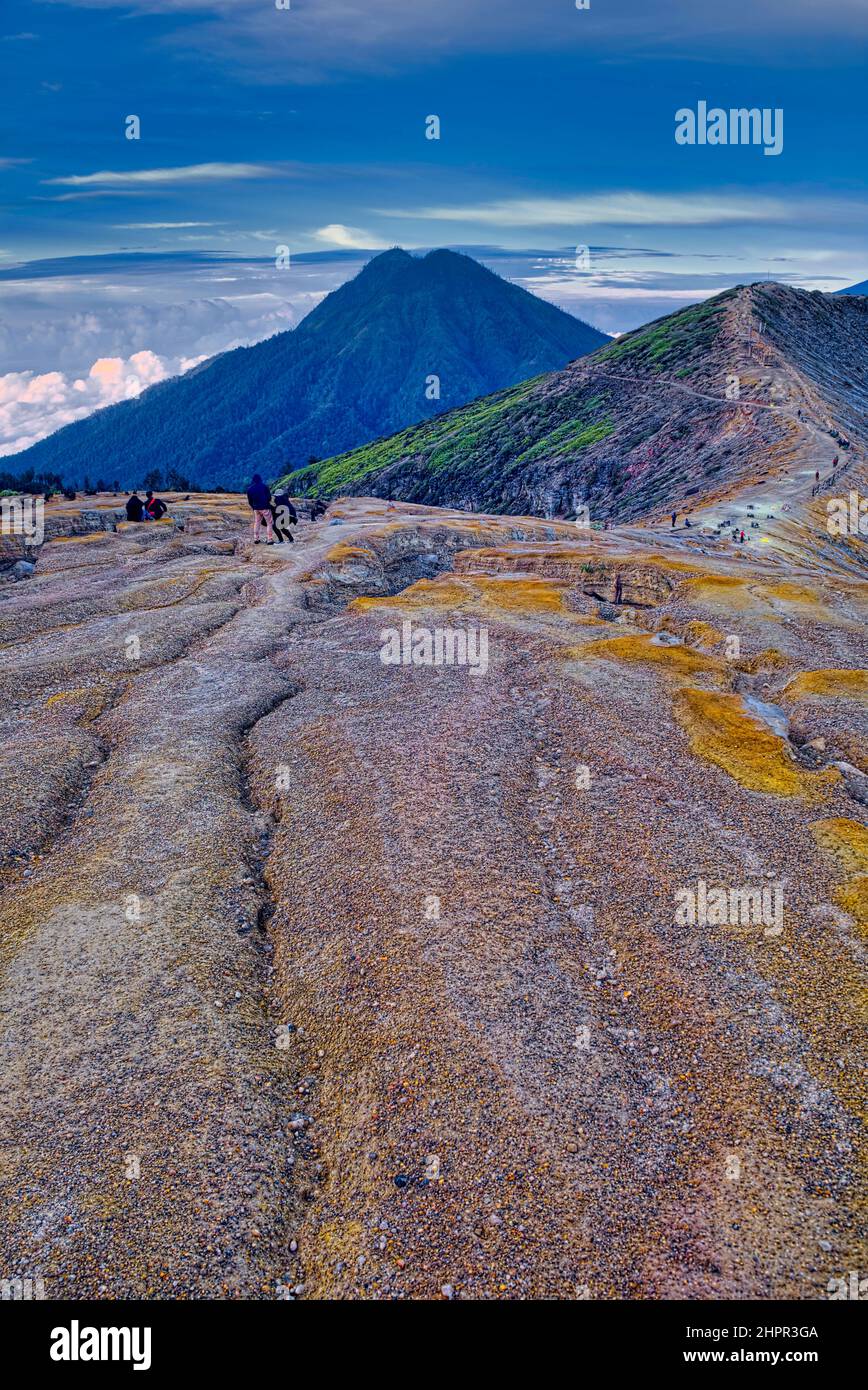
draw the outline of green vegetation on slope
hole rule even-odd
[[[514,478],[529,466],[567,461],[616,433],[612,404],[606,388],[585,378],[558,389],[565,372],[541,375],[386,438],[290,473],[281,482],[294,491],[328,495],[359,490],[391,466],[409,465],[427,493],[453,493],[460,484],[486,477]],[[720,328],[724,309],[735,290],[677,312],[592,353],[586,360],[604,366],[621,365],[628,373],[689,375],[705,361]]]
[[[684,359],[697,357],[712,346],[721,325],[720,316],[735,291],[729,291],[713,299],[688,308],[622,338],[594,354],[594,360],[601,363],[620,362],[629,370],[649,370],[659,372],[679,362],[678,375],[687,375],[690,369],[684,365]]]
[[[496,469],[502,477],[538,460],[565,459],[613,434],[615,426],[606,408],[607,393],[597,390],[590,398],[582,399],[586,384],[574,391],[555,394],[544,390],[549,377],[541,376],[395,435],[318,464],[296,470],[280,481],[292,491],[334,495],[343,491],[355,491],[366,481],[394,464],[412,461],[417,475],[435,476],[440,484]]]
[[[310,490],[328,495],[355,488],[369,476],[400,460],[415,458],[430,472],[439,473],[455,465],[460,467],[474,457],[476,448],[501,428],[510,439],[513,415],[545,378],[540,376],[457,409],[434,419],[321,463],[295,470],[280,481],[296,493]]]

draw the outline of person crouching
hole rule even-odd
[[[284,542],[293,543],[294,539],[289,529],[293,525],[297,524],[298,520],[297,514],[288,493],[284,490],[273,495],[270,502],[270,513],[272,518],[275,537],[279,543]]]

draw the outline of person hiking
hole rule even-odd
[[[271,496],[270,508],[275,536],[278,543],[288,542],[293,543],[294,539],[289,529],[291,525],[297,524],[298,519],[296,511],[291,501],[289,494],[285,490]]]
[[[128,499],[126,503],[126,513],[128,521],[137,522],[141,522],[143,518],[144,506],[142,500],[135,491]]]
[[[740,532],[740,541],[741,543],[745,543],[745,533],[742,529]]]
[[[263,521],[266,526],[267,544],[274,544],[272,515],[270,508],[271,498],[269,488],[263,481],[260,475],[254,474],[246,493],[248,504],[254,513],[253,530],[253,539],[255,544],[260,542],[260,531]]]
[[[815,482],[818,483],[820,479],[820,472],[818,468],[815,473]]]
[[[677,513],[673,512],[671,515],[671,526],[674,528],[676,524],[677,517]]]
[[[167,508],[165,503],[160,499],[155,497],[150,489],[146,494],[145,509],[151,520],[158,520],[167,513]]]

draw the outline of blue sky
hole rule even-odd
[[[811,288],[834,289],[868,277],[864,74],[868,20],[866,0],[761,0],[717,6],[692,0],[594,0],[585,12],[566,0],[292,0],[288,11],[262,0],[134,0],[130,3],[13,0],[4,7],[0,52],[6,91],[0,171],[4,183],[0,262],[0,448],[6,453],[48,429],[216,351],[291,326],[372,252],[388,245],[465,247],[496,269],[604,329],[622,331],[732,283],[772,276]],[[675,110],[708,105],[783,109],[784,151],[770,158],[757,146],[678,146],[674,139]],[[425,140],[425,117],[440,117],[441,140]],[[140,117],[141,139],[125,139],[127,116]],[[289,269],[273,265],[278,245],[291,248]],[[577,269],[575,246],[590,246],[590,262]]]

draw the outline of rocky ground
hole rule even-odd
[[[745,546],[658,526],[593,531],[528,518],[474,515],[367,499],[334,502],[325,521],[300,523],[295,546],[253,546],[238,497],[173,498],[168,522],[114,527],[113,501],[54,504],[34,574],[0,587],[4,703],[0,1022],[6,1082],[0,1112],[0,1276],[44,1279],[47,1298],[816,1298],[865,1261],[864,1003],[868,870],[864,543],[831,544],[806,479],[792,490],[788,514]],[[487,632],[487,670],[383,663],[384,633],[418,628]],[[700,879],[710,888],[766,888],[783,896],[781,920],[685,923],[675,908]]]

